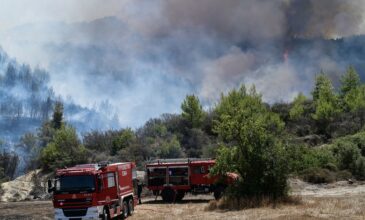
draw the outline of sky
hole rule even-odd
[[[51,0],[0,0],[0,47],[19,62],[46,69],[51,75],[51,84],[57,94],[73,100],[82,106],[93,107],[107,100],[119,116],[121,126],[140,126],[151,117],[157,117],[164,113],[179,113],[181,102],[187,94],[197,94],[206,109],[215,105],[221,94],[242,84],[250,85],[254,84],[267,102],[290,101],[301,91],[309,96],[315,75],[321,70],[326,71],[335,81],[349,64],[358,63],[364,58],[341,53],[340,50],[329,50],[327,43],[318,39],[327,40],[357,36],[365,33],[364,17],[365,1],[359,0],[224,0]],[[344,47],[349,48],[355,43],[347,42]]]

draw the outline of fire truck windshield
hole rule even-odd
[[[62,193],[71,192],[75,193],[76,192],[90,192],[95,191],[95,180],[94,176],[90,175],[83,175],[79,176],[61,176],[57,179],[56,180],[56,192]]]

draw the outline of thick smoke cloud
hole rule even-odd
[[[365,2],[361,0],[351,0],[347,1],[339,0],[293,0],[288,2],[288,7],[286,8],[288,17],[287,21],[288,21],[289,34],[299,37],[317,37],[332,38],[349,36],[360,33],[364,16]]]
[[[25,62],[47,68],[52,74],[51,81],[56,93],[71,97],[77,102],[89,107],[108,99],[118,112],[123,126],[138,126],[148,119],[165,112],[178,112],[182,100],[187,93],[195,93],[203,100],[206,106],[212,105],[219,97],[220,93],[242,84],[254,84],[268,102],[291,100],[300,91],[309,94],[315,74],[322,70],[330,74],[334,80],[338,80],[339,74],[351,63],[362,70],[361,58],[364,54],[354,52],[353,45],[363,45],[364,38],[354,39],[349,37],[365,33],[363,12],[365,1],[357,0],[225,0],[182,0],[131,1],[94,1],[89,4],[107,4],[93,18],[94,10],[83,10],[77,1],[72,1],[85,17],[84,21],[78,17],[77,22],[49,22],[23,25],[0,33],[0,44],[11,55]],[[332,40],[345,36],[344,40]],[[101,15],[111,15],[100,19]]]

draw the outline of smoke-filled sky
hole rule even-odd
[[[138,126],[151,117],[156,117],[163,113],[179,112],[180,104],[187,93],[196,93],[207,107],[214,104],[220,94],[243,83],[255,84],[267,102],[288,101],[301,91],[309,95],[315,74],[322,70],[329,74],[335,81],[348,65],[360,63],[365,58],[353,55],[349,49],[355,42],[346,39],[340,49],[333,49],[328,39],[348,38],[365,33],[364,11],[365,7],[365,0],[184,0],[31,0],[0,0],[0,46],[11,56],[32,66],[40,66],[50,71],[52,84],[56,93],[66,97],[71,97],[75,102],[90,107],[107,99],[116,109],[122,126]],[[343,54],[343,47],[348,54]]]

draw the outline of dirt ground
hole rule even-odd
[[[185,219],[194,220],[219,219],[300,219],[365,219],[365,184],[360,184],[350,185],[345,182],[340,182],[335,184],[321,185],[311,185],[298,181],[292,182],[292,194],[301,196],[301,203],[294,205],[280,205],[275,208],[271,207],[265,207],[235,211],[206,211],[206,207],[213,198],[212,196],[186,196],[181,204],[166,204],[162,203],[161,199],[156,200],[150,197],[143,200],[143,204],[136,207],[134,215],[128,219],[133,220],[146,220],[150,219],[173,220],[181,220]],[[53,209],[50,201],[30,201],[28,202],[12,202],[0,203],[0,219],[53,219]]]

